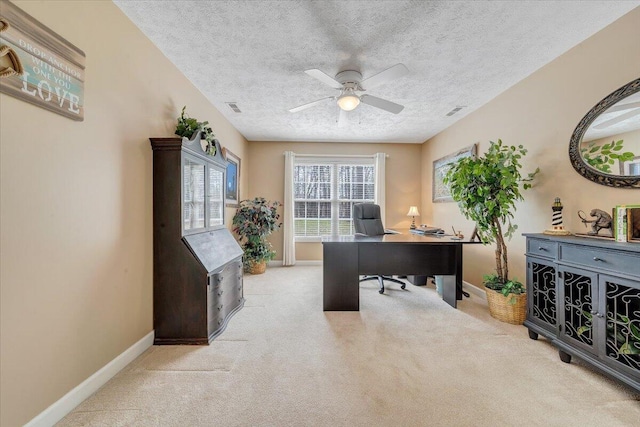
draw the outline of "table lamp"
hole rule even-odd
[[[410,206],[409,212],[408,212],[407,216],[411,216],[412,218],[412,222],[410,226],[410,229],[416,229],[415,221],[415,217],[420,215],[416,206]]]

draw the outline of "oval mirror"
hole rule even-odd
[[[575,129],[570,141],[569,154],[572,165],[577,172],[591,181],[607,186],[623,188],[640,188],[640,78],[618,89],[603,99],[586,114]]]

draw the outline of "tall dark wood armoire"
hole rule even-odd
[[[167,138],[150,138],[153,154],[153,221],[154,285],[153,289],[155,344],[208,344],[223,331],[229,320],[244,304],[243,291],[243,280],[242,249],[225,226],[225,186],[226,160],[222,157],[220,143],[215,139],[215,155],[208,154],[204,149],[206,141],[196,138],[190,141],[185,138],[171,137]]]

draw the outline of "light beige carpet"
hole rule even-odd
[[[264,275],[245,275],[245,307],[232,318],[225,332],[209,346],[153,346],[60,422],[59,426],[606,426],[640,426],[640,396],[576,361],[570,364],[561,363],[556,350],[547,340],[530,341],[526,328],[497,322],[488,315],[485,301],[474,295],[460,303],[456,311],[440,299],[432,286],[420,287],[409,285],[403,292],[397,284],[389,283],[385,295],[378,294],[376,282],[361,283],[359,312],[322,312],[322,267],[269,268]]]

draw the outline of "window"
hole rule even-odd
[[[224,207],[225,199],[224,201],[223,182],[224,179],[222,171],[209,166],[209,186],[208,190],[209,218],[209,227],[220,226],[224,224]]]
[[[183,172],[184,175],[183,180],[184,184],[183,195],[183,230],[189,230],[196,229],[205,227],[205,167],[204,163],[199,163],[185,158]]]
[[[320,161],[316,159],[311,158],[297,160],[294,166],[293,180],[294,198],[294,235],[298,241],[309,239],[314,241],[319,237],[329,235],[353,235],[352,207],[354,203],[374,202],[375,194],[375,168],[372,159],[346,159],[331,161]]]
[[[188,234],[210,228],[224,227],[224,189],[223,185],[224,175],[223,169],[218,166],[210,165],[204,161],[186,153],[183,162],[183,182],[182,197],[183,233]]]

